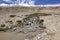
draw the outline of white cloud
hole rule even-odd
[[[60,4],[54,4],[42,5],[35,5],[34,2],[36,1],[32,0],[19,0],[15,1],[19,4],[11,4],[9,5],[4,3],[0,4],[0,6],[22,6],[31,7],[29,6],[38,7],[48,7],[52,6],[50,7],[60,6]],[[11,2],[11,0],[5,0],[3,1],[10,2]],[[26,1],[26,3],[24,2]]]
[[[10,2],[12,0],[4,0],[2,1]]]
[[[8,5],[3,3],[1,4],[0,5],[1,6],[6,6]]]
[[[53,7],[60,6],[60,4],[48,4],[46,5],[37,5],[37,7],[41,7],[39,6],[44,7]]]
[[[30,0],[29,4],[30,2],[30,5],[34,5],[34,1]]]
[[[18,4],[25,4],[34,5],[34,1],[30,0],[18,0],[16,1],[20,3]]]

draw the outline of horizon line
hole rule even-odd
[[[23,4],[17,4],[19,5],[15,4],[9,4],[11,5],[7,4],[0,4],[0,6],[7,7],[18,6],[29,7],[55,7],[60,6],[60,4],[52,4],[40,5],[35,5]]]

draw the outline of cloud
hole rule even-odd
[[[55,7],[60,6],[60,4],[49,4],[45,5],[35,5],[35,7]]]
[[[30,5],[34,5],[34,2],[36,1],[33,0],[31,2],[30,0]]]
[[[2,1],[8,2],[12,1],[10,0],[4,0]]]
[[[14,2],[17,2],[15,4],[11,3],[13,4],[9,4],[2,2],[4,3],[0,4],[0,6],[22,6],[31,7],[29,6],[38,7],[48,7],[52,6],[52,7],[56,6],[60,6],[60,4],[54,4],[42,5],[37,5],[33,4],[35,3],[35,0],[17,0]],[[2,0],[7,2],[8,2],[8,3],[12,1],[13,3],[14,1],[10,0]]]

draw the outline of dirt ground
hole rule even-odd
[[[33,13],[37,12],[41,13],[39,12],[44,13],[48,13],[53,15],[47,16],[41,16],[40,20],[41,19],[44,19],[44,25],[50,30],[52,30],[50,31],[54,34],[51,34],[51,36],[52,40],[60,40],[60,7],[50,8],[39,8],[41,9],[37,8],[32,8],[34,9],[30,8],[18,8],[20,7],[16,8],[15,7],[11,8],[2,8],[4,7],[0,8],[1,9],[0,12],[0,23],[6,21],[4,20],[9,20],[11,18],[7,17],[11,14],[15,14],[19,16],[21,16],[21,14],[23,18],[24,16],[22,15],[30,14]],[[4,32],[0,32],[0,40],[24,40],[25,36],[25,35],[20,33],[16,34],[17,33]],[[49,35],[50,35],[50,34],[49,33]]]

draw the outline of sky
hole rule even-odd
[[[42,5],[51,4],[60,4],[60,0],[33,0],[33,2],[32,0],[30,4],[38,5]],[[19,3],[15,1],[17,0],[0,0],[0,4],[4,3],[5,4],[12,4]],[[27,1],[27,5],[28,3],[29,5],[28,0],[24,0],[26,1],[25,2]],[[22,2],[21,1],[21,3],[22,3]]]
[[[35,4],[37,5],[41,5],[42,3],[42,5],[49,4],[60,4],[60,0],[35,0]]]

